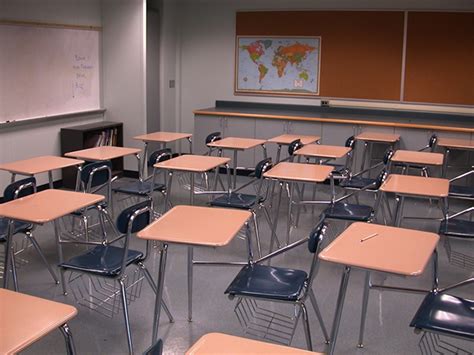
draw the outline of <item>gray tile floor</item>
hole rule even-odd
[[[229,300],[223,292],[238,271],[237,267],[195,267],[194,313],[193,322],[187,322],[186,247],[171,245],[169,249],[164,295],[176,320],[171,324],[162,312],[158,335],[164,340],[164,354],[181,354],[203,334],[216,331],[243,336],[243,331],[234,313],[236,300]],[[409,324],[423,297],[417,294],[371,291],[366,326],[365,349],[356,349],[359,327],[364,271],[354,270],[351,275],[335,354],[420,354],[418,346],[420,335],[415,334]],[[106,318],[77,304],[71,293],[67,296],[62,295],[60,286],[54,284],[32,249],[19,257],[29,260],[19,270],[20,291],[26,293],[78,306],[79,313],[70,323],[79,354],[125,354],[127,349],[123,317],[119,312],[113,319]],[[154,295],[148,285],[144,281],[140,297],[130,305],[131,324],[135,353],[140,353],[150,346]],[[331,327],[334,314],[342,267],[337,265],[322,262],[313,287],[327,328]],[[196,248],[194,257],[214,260],[245,259],[246,253],[245,242],[237,237],[228,247],[214,249]],[[464,279],[473,275],[472,271],[449,265],[442,239],[438,247],[440,257],[439,262],[440,285],[444,286]],[[64,354],[63,339],[59,331],[55,331],[28,348],[24,354]],[[286,266],[308,270],[312,255],[302,246],[275,259],[273,265]],[[392,285],[405,285],[430,288],[431,265],[421,277],[407,278],[375,274],[372,279]],[[57,259],[52,225],[39,226],[35,233],[51,264],[55,264]],[[405,215],[440,216],[436,203],[431,204],[423,200],[407,200]],[[322,208],[318,207],[313,215],[308,211],[302,214],[299,227],[292,231],[292,240],[305,236],[316,222]],[[313,310],[309,307],[312,336],[315,351],[325,351],[323,337]],[[402,226],[436,232],[440,223],[435,221],[405,220]],[[175,183],[172,196],[174,204],[187,203],[188,193]],[[264,251],[269,247],[269,229],[262,215],[259,220]],[[292,343],[294,347],[305,348],[304,332],[299,322]],[[153,276],[157,276],[158,254],[155,249],[146,263]],[[330,239],[342,231],[344,226],[339,222],[332,222],[329,229]],[[286,211],[283,207],[280,216],[279,235],[284,235]],[[66,257],[79,253],[82,247],[65,247]],[[459,294],[473,297],[474,286],[460,291]],[[134,238],[132,248],[144,248],[144,243]],[[455,212],[465,205],[453,201],[451,207]],[[204,205],[208,200],[202,196],[197,199],[197,204]],[[473,245],[460,245],[464,250],[473,251]],[[361,198],[361,202],[372,203],[371,196]],[[464,347],[474,351],[474,345],[461,342]],[[326,186],[321,189],[323,194],[328,190]],[[278,310],[280,305],[269,305]],[[285,309],[291,315],[292,309]]]

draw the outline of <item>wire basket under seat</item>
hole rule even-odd
[[[69,283],[72,294],[78,304],[89,309],[97,312],[105,317],[112,318],[123,309],[120,290],[120,285],[118,280],[111,278],[100,277],[83,273],[71,272],[69,279]],[[138,267],[134,269],[132,267],[124,276],[124,281],[126,290],[127,304],[129,304],[140,297],[142,289],[144,277],[144,273],[142,269]]]
[[[294,335],[299,317],[299,310],[297,306],[280,304],[275,302],[264,302],[269,305],[274,304],[283,309],[288,311],[286,314],[277,312],[263,307],[256,300],[248,298],[240,298],[235,306],[234,311],[243,329],[245,334],[253,337],[267,340],[286,345],[290,345]]]

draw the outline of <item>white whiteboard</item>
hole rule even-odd
[[[36,118],[99,109],[100,105],[99,31],[93,30],[45,27],[33,25],[13,25],[0,23],[0,122]]]

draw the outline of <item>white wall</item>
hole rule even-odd
[[[5,129],[0,129],[0,163],[29,158],[39,155],[60,155],[60,128],[99,121],[103,119],[102,115],[89,116],[70,118],[52,122],[34,123],[27,127],[23,126],[17,128]],[[0,0],[0,16],[6,19],[66,24],[76,24],[96,26],[101,26],[100,0]],[[10,174],[0,170],[0,196],[5,186],[10,182]],[[47,173],[37,176],[39,185],[47,183]],[[55,171],[53,175],[55,180],[60,180],[60,171]]]
[[[162,110],[161,115],[163,127],[175,128],[181,131],[192,132],[194,127],[194,118],[192,111],[196,109],[214,106],[215,100],[224,100],[302,104],[308,105],[317,104],[320,100],[310,99],[296,99],[265,97],[235,96],[233,92],[234,76],[235,14],[237,10],[279,10],[332,9],[440,9],[474,10],[473,0],[455,0],[451,1],[431,0],[401,0],[396,2],[391,0],[368,0],[362,1],[342,0],[182,0],[163,0],[164,22],[161,36],[168,41],[162,44],[162,51],[167,53],[162,56],[162,73],[177,80],[176,89],[164,88],[161,93]],[[161,85],[167,85],[167,81],[163,81]]]
[[[107,109],[106,120],[124,122],[124,146],[142,148],[142,143],[133,139],[133,137],[146,132],[146,79],[145,60],[146,56],[145,49],[145,33],[146,5],[145,0],[102,0],[103,43],[102,47],[103,79],[103,105]],[[128,170],[137,170],[137,165],[135,157],[126,157],[124,167]]]

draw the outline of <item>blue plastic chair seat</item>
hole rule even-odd
[[[257,197],[254,195],[245,194],[237,193],[232,193],[230,194],[225,194],[218,197],[210,202],[211,206],[222,207],[227,208],[250,209],[256,205],[257,201],[256,202]],[[261,197],[259,202],[263,201],[263,197]]]
[[[119,274],[121,270],[124,249],[120,247],[99,245],[84,254],[74,257],[68,261],[59,265],[63,268],[92,273],[103,276],[113,277]],[[135,250],[128,250],[128,255],[127,257],[126,266],[138,261],[143,258],[143,253]]]
[[[443,220],[440,225],[439,233],[444,235],[462,238],[474,238],[474,221],[463,220],[459,219],[451,219],[447,221]]]
[[[24,222],[14,221],[13,234],[20,233],[24,233],[28,231],[32,226],[31,224]],[[5,242],[6,240],[7,235],[8,231],[8,219],[4,218],[0,218],[0,242]]]
[[[447,294],[443,293],[437,293],[431,292],[426,296],[410,324],[410,326],[420,329],[427,330],[453,336],[462,337],[473,340],[474,338],[474,301],[465,299]]]
[[[289,301],[296,301],[302,291],[308,276],[305,271],[256,264],[252,265],[248,265],[242,268],[236,277],[228,287],[225,293],[236,296],[243,296],[276,300]]]
[[[450,185],[449,190],[449,196],[451,197],[466,198],[474,198],[474,188],[470,187],[471,186],[466,186]]]
[[[149,194],[152,189],[152,181],[135,181],[130,183],[123,186],[116,187],[112,189],[115,192],[123,193],[128,194],[134,195],[145,196]],[[153,191],[164,191],[167,187],[163,184],[159,183],[155,183],[153,187]]]
[[[341,202],[338,202],[325,209],[323,213],[325,218],[338,219],[350,220],[355,221],[366,221],[370,220],[374,213],[374,211],[372,207],[364,205],[350,204],[345,203]]]
[[[362,188],[371,184],[374,184],[374,188],[377,181],[376,179],[359,177],[360,176],[355,176],[357,177],[353,177],[349,180],[345,180],[341,181],[339,185],[346,188],[362,189]]]

